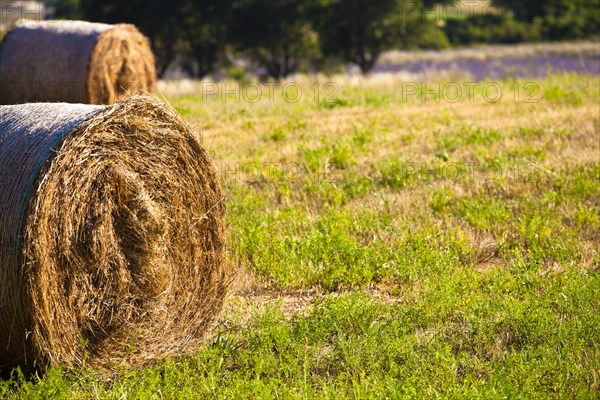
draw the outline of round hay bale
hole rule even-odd
[[[12,29],[5,37],[0,50],[0,104],[18,104],[30,102],[61,102],[95,104],[109,104],[136,93],[154,92],[156,83],[155,60],[148,41],[133,25],[124,24],[112,25],[79,21],[46,21],[42,22],[25,22]]]
[[[225,262],[225,210],[224,197],[214,166],[199,141],[178,115],[151,97],[135,96],[110,106],[40,103],[0,107],[0,366],[20,365],[42,367],[51,364],[74,366],[83,364],[109,367],[117,364],[138,365],[172,354],[179,354],[197,349],[207,329],[220,311],[230,278]]]

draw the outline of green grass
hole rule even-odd
[[[540,88],[536,103],[515,102],[511,95],[491,104],[480,98],[458,102],[405,102],[396,87],[340,86],[337,101],[317,103],[306,97],[294,104],[277,95],[273,103],[202,102],[202,96],[175,96],[168,100],[202,131],[204,142],[213,155],[229,197],[230,260],[241,272],[217,327],[209,334],[205,348],[195,354],[166,360],[141,370],[120,370],[116,379],[106,383],[87,367],[69,371],[53,368],[41,377],[28,377],[16,370],[0,384],[0,397],[29,398],[385,398],[597,398],[600,392],[600,252],[600,117],[597,110],[600,88],[598,78],[560,74],[535,82]],[[515,82],[500,82],[506,93]]]

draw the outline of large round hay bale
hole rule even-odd
[[[196,349],[208,327],[221,309],[229,279],[224,258],[224,196],[214,167],[198,139],[177,114],[150,97],[135,96],[110,106],[40,103],[0,107],[0,366],[27,365],[33,366],[90,364],[104,367],[123,362],[129,365],[142,364],[169,354],[178,354]]]
[[[18,104],[30,102],[59,102],[101,104],[109,104],[136,93],[155,91],[156,77],[154,57],[147,40],[134,26],[125,24],[111,25],[78,21],[45,21],[43,22],[25,22],[12,29],[5,37],[0,50],[0,104]]]

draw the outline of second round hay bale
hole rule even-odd
[[[112,25],[79,21],[46,21],[42,22],[26,22],[17,26],[6,35],[0,49],[0,104],[18,104],[30,102],[58,102],[100,104],[109,104],[136,93],[154,92],[156,83],[155,60],[148,41],[133,25],[124,24]]]
[[[40,103],[0,107],[0,367],[19,365],[43,367],[50,364],[79,365],[84,363],[106,367],[121,363],[129,365],[143,364],[164,356],[195,350],[199,345],[207,328],[221,309],[229,278],[225,263],[225,213],[224,196],[215,170],[208,155],[190,129],[176,114],[153,98],[135,96],[108,106]]]

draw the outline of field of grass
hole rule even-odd
[[[41,377],[26,377],[15,369],[11,378],[0,382],[0,397],[55,398],[235,398],[246,399],[313,398],[333,399],[350,398],[598,398],[600,394],[600,180],[600,81],[596,76],[556,75],[541,80],[485,82],[460,96],[452,96],[449,82],[421,87],[399,83],[315,85],[307,80],[285,91],[275,86],[272,101],[265,91],[259,100],[254,86],[237,96],[167,94],[166,99],[202,132],[204,145],[210,149],[229,195],[230,261],[238,273],[220,321],[207,338],[206,348],[197,354],[171,359],[139,371],[121,370],[115,380],[107,383],[86,367],[72,372],[54,368]]]

